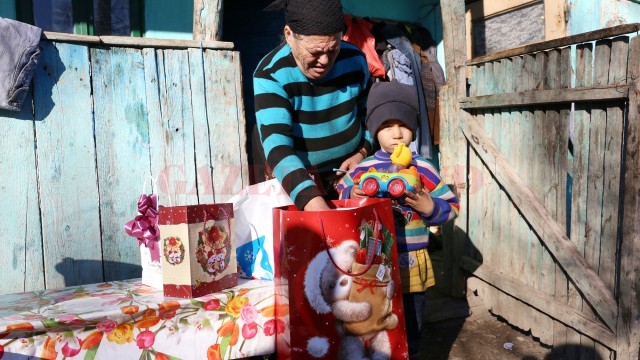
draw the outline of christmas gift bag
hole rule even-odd
[[[390,199],[370,198],[333,201],[335,209],[324,211],[299,211],[293,206],[274,209],[274,250],[277,261],[275,274],[277,307],[288,306],[288,311],[283,311],[276,328],[278,359],[355,359],[364,358],[387,359],[408,359],[401,289],[393,218]]]
[[[233,209],[232,204],[203,204],[199,205],[161,207],[159,213],[159,223],[160,241],[162,245],[162,266],[164,289],[164,296],[186,298],[193,298],[220,291],[238,285],[238,279],[235,246],[233,239]]]
[[[242,192],[227,201],[233,203],[234,215],[234,231],[236,246],[237,261],[239,266],[239,277],[254,279],[273,280],[273,266],[274,262],[273,249],[273,229],[272,208],[294,204],[276,179],[273,179],[246,187]]]
[[[134,219],[125,224],[125,230],[128,235],[137,238],[141,256],[142,278],[141,283],[155,288],[162,289],[163,285],[161,261],[160,255],[162,250],[159,241],[159,232],[157,223],[158,219],[158,196],[155,194],[146,194],[146,180],[142,191],[143,192],[139,198],[137,204],[138,213]]]

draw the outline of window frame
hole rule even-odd
[[[486,19],[528,6],[542,2],[544,7],[544,41],[565,37],[567,28],[566,19],[566,12],[564,0],[478,0],[474,1],[467,1],[465,5],[465,15],[467,47],[467,59],[473,58],[473,37],[472,26],[475,21]]]

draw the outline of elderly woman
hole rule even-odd
[[[299,209],[308,210],[321,210],[329,208],[325,199],[336,199],[335,183],[343,172],[334,169],[348,170],[352,168],[372,151],[372,140],[364,124],[366,96],[370,80],[369,72],[364,54],[355,46],[341,40],[344,22],[340,0],[279,0],[270,5],[267,10],[284,8],[286,16],[284,31],[285,42],[270,52],[262,59],[254,73],[254,93],[257,125],[267,167],[283,186]]]

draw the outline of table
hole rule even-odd
[[[230,359],[275,353],[275,332],[283,325],[274,316],[274,285],[272,281],[239,279],[239,286],[195,299],[164,298],[161,290],[142,285],[138,279],[4,295],[0,295],[0,359],[22,359],[32,356],[48,359],[76,358],[81,359]]]

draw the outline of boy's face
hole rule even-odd
[[[413,141],[413,135],[411,130],[398,120],[391,119],[384,122],[378,131],[377,138],[382,150],[388,153],[392,153],[394,148],[399,144],[403,143],[408,146]]]

